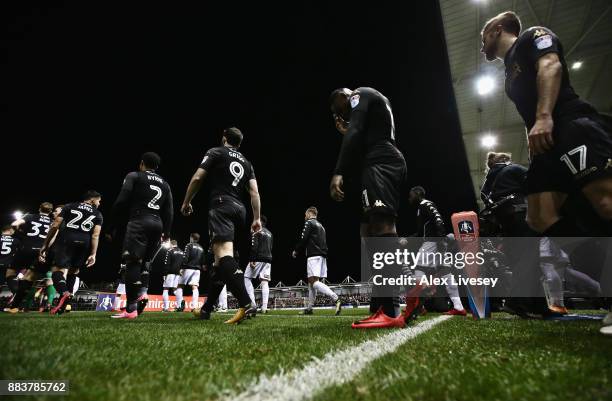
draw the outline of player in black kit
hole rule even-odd
[[[256,311],[256,306],[252,305],[245,287],[243,273],[234,257],[233,243],[237,232],[244,228],[246,221],[246,209],[241,200],[246,188],[249,192],[253,214],[252,232],[258,232],[262,228],[260,218],[260,200],[257,183],[252,165],[238,150],[244,137],[239,128],[232,127],[223,131],[222,146],[208,150],[190,182],[181,209],[182,213],[186,216],[193,214],[192,200],[199,190],[205,178],[210,177],[211,189],[208,218],[209,234],[213,249],[215,260],[211,273],[217,280],[225,283],[234,296],[238,299],[239,309],[233,317],[225,322],[234,325]],[[222,288],[213,286],[203,307],[200,312],[200,318],[208,320]]]
[[[60,213],[55,219],[43,246],[40,252],[40,259],[43,263],[47,257],[47,253],[53,240],[54,243],[54,259],[52,263],[52,278],[54,287],[60,295],[59,303],[49,311],[52,314],[62,313],[71,296],[72,287],[67,286],[67,275],[71,273],[75,279],[81,268],[93,266],[95,263],[101,229],[103,222],[103,216],[98,209],[101,201],[101,195],[93,190],[89,190],[84,196],[82,202],[77,202],[65,205]]]
[[[45,273],[43,265],[39,263],[38,258],[39,253],[48,234],[51,224],[51,219],[50,214],[53,209],[53,205],[48,202],[44,202],[40,205],[38,214],[29,214],[11,224],[16,231],[16,235],[21,239],[21,247],[15,258],[15,267],[9,272],[7,269],[7,281],[9,284],[9,288],[15,288],[15,277],[18,271],[23,269],[27,269],[27,271],[22,279],[17,282],[17,289],[10,305],[4,310],[10,313],[18,313],[20,305],[24,298],[31,288],[34,282],[38,279],[39,275]]]
[[[571,85],[562,43],[550,29],[540,26],[532,27],[521,32],[521,21],[514,12],[508,11],[494,17],[486,23],[482,31],[482,51],[488,61],[503,60],[506,72],[505,87],[506,94],[513,101],[527,128],[531,162],[527,175],[528,210],[526,219],[532,229],[548,237],[576,237],[591,233],[582,232],[573,218],[562,216],[561,209],[571,191],[580,190],[609,227],[612,220],[612,122],[610,118],[600,114],[588,103],[578,97]],[[604,287],[610,283],[602,283]]]
[[[344,199],[343,185],[344,177],[360,174],[363,215],[361,230],[361,237],[397,237],[395,224],[399,208],[401,188],[406,179],[406,164],[402,154],[395,145],[395,130],[394,119],[389,100],[383,94],[372,88],[363,87],[355,90],[344,88],[334,90],[329,98],[336,128],[344,137],[330,187],[331,197],[338,202]],[[361,327],[366,327],[366,323],[387,316],[398,317],[399,301],[389,297],[373,297],[370,310],[374,315],[362,321]]]
[[[0,270],[4,270],[1,274],[7,279],[7,284],[11,284],[9,288],[14,294],[17,289],[15,285],[19,283],[15,279],[16,275],[15,266],[15,257],[20,247],[20,243],[19,239],[15,237],[15,230],[9,224],[2,229],[0,240]],[[11,277],[12,284],[8,282],[8,277]]]
[[[113,206],[112,216],[111,233],[116,225],[127,217],[127,224],[122,253],[122,260],[126,267],[126,311],[111,317],[133,319],[143,312],[147,303],[147,293],[149,281],[149,263],[158,249],[163,238],[169,238],[173,220],[173,200],[170,185],[155,171],[159,168],[161,161],[160,156],[153,152],[147,152],[142,155],[138,171],[129,173],[125,178],[120,192]]]

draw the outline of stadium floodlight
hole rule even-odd
[[[21,219],[24,215],[21,211],[18,210],[13,213],[13,216],[16,221],[17,220]]]
[[[481,138],[481,143],[482,147],[489,149],[493,148],[497,143],[497,139],[494,135],[487,134]]]
[[[495,81],[493,77],[489,76],[481,76],[476,82],[476,89],[479,95],[484,96],[492,92],[495,87]]]
[[[572,65],[572,70],[577,70],[581,68],[583,64],[583,62],[581,61],[575,61]]]

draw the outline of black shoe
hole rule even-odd
[[[183,300],[181,301],[180,310],[183,311],[184,311],[185,307],[186,303],[185,305],[185,300]]]
[[[257,311],[257,306],[255,306],[247,308],[246,312],[246,318],[248,319],[256,317]]]
[[[148,303],[148,298],[142,296],[138,299],[137,304],[137,313],[138,315],[142,314],[146,307]]]
[[[202,320],[210,320],[211,316],[211,314],[210,312],[203,309],[200,309],[199,315],[199,319]]]
[[[312,308],[308,308],[304,309],[301,313],[300,311],[300,314],[305,315],[313,315],[313,311]]]

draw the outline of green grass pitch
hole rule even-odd
[[[0,329],[2,333],[0,360],[0,378],[7,379],[70,380],[70,394],[66,396],[31,396],[1,397],[7,399],[131,400],[215,400],[239,393],[260,376],[296,369],[331,352],[348,348],[391,332],[387,330],[356,331],[350,328],[350,322],[364,314],[365,310],[346,309],[340,317],[331,317],[331,311],[316,311],[314,316],[298,316],[296,312],[272,312],[235,326],[227,326],[222,323],[230,314],[214,314],[211,321],[197,321],[189,314],[148,313],[135,321],[114,321],[105,312],[78,312],[56,317],[34,313],[14,315],[0,314]],[[557,322],[520,320],[505,314],[496,314],[492,320],[480,321],[455,317],[408,341],[395,351],[371,362],[348,383],[331,387],[316,395],[316,401],[357,400],[612,400],[612,339],[599,335],[597,322]],[[430,313],[418,321],[436,316]],[[320,374],[334,375],[331,369]]]

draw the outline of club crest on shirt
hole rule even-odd
[[[541,50],[548,48],[552,46],[552,39],[551,35],[545,35],[537,38],[534,42],[537,48]]]
[[[360,96],[359,94],[355,94],[350,97],[350,103],[352,108],[354,108],[359,104]]]

